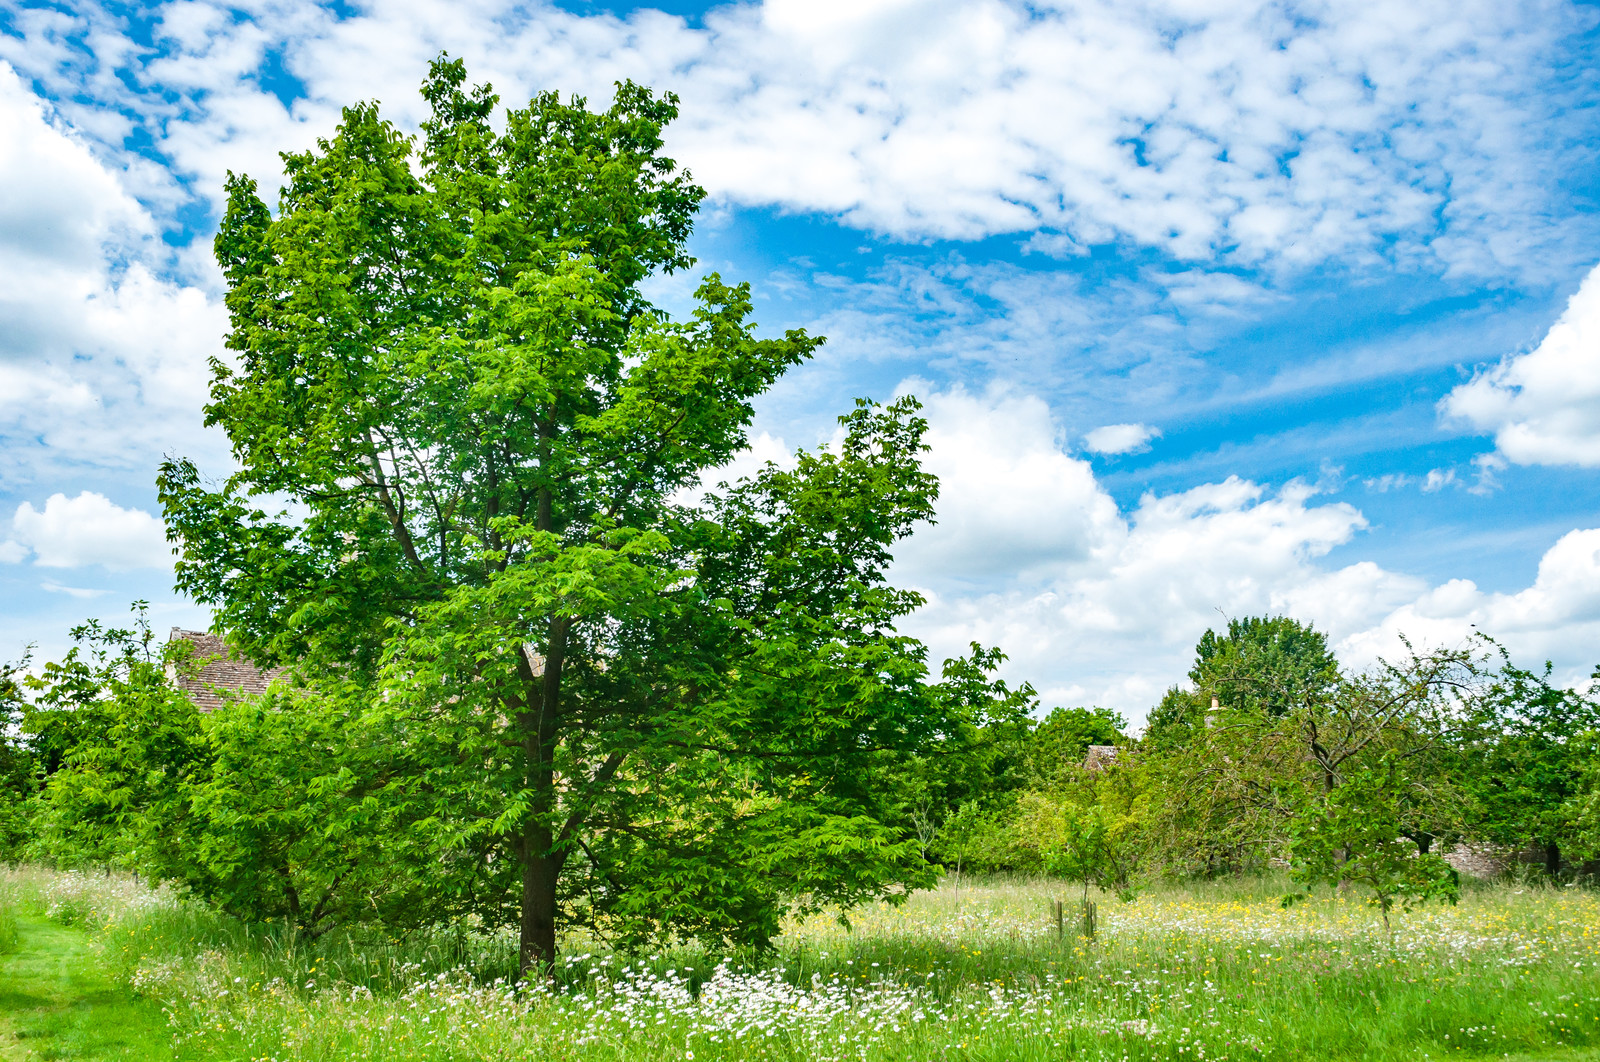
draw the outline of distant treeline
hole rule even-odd
[[[916,813],[937,826],[923,829],[930,855],[949,866],[982,871],[1044,871],[1127,892],[1154,875],[1203,876],[1289,866],[1300,886],[1360,884],[1381,908],[1456,895],[1457,874],[1441,856],[1462,845],[1510,857],[1552,876],[1575,877],[1600,848],[1600,706],[1587,690],[1554,685],[1549,664],[1537,672],[1518,668],[1495,642],[1481,635],[1459,648],[1418,653],[1359,672],[1339,667],[1320,630],[1280,615],[1237,620],[1200,638],[1187,686],[1169,688],[1136,740],[1125,735],[1122,720],[1102,710],[1056,709],[1039,724],[993,730],[981,781],[929,762],[925,778],[935,811]],[[1088,745],[1115,743],[1119,755],[1109,763],[1083,763]]]

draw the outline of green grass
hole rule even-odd
[[[166,1027],[166,1017],[157,1001],[135,999],[126,986],[113,978],[94,950],[89,932],[63,926],[43,918],[19,916],[13,910],[14,945],[0,961],[0,1059],[137,1059],[152,1062],[174,1058],[171,1033]]]
[[[1392,938],[1360,900],[1328,897],[1286,911],[1277,904],[1283,883],[1257,879],[1161,888],[1127,905],[1101,896],[1099,940],[1056,939],[1047,904],[1065,891],[1048,881],[986,882],[919,894],[902,907],[857,911],[848,930],[830,918],[789,926],[774,954],[724,956],[689,946],[627,957],[574,937],[552,986],[518,993],[501,983],[515,952],[508,937],[445,931],[398,940],[364,933],[306,944],[273,927],[249,927],[124,879],[27,872],[0,878],[0,888],[56,920],[47,925],[25,917],[16,960],[33,954],[38,1016],[31,1026],[55,1036],[72,1057],[224,1058],[294,1060],[546,1059],[591,1062],[714,1062],[867,1062],[1200,1059],[1512,1059],[1524,1062],[1600,1062],[1600,896],[1591,891],[1510,885],[1470,889],[1459,906],[1402,915]],[[130,1050],[71,1045],[87,1028]]]

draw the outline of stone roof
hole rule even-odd
[[[285,669],[280,668],[264,670],[232,651],[222,637],[207,633],[173,628],[168,642],[183,641],[193,645],[193,654],[184,675],[169,669],[169,674],[202,712],[209,712],[222,707],[225,702],[224,694],[230,692],[250,696],[262,695],[273,682],[284,674]]]
[[[1089,745],[1087,749],[1084,764],[1085,769],[1092,772],[1097,771],[1117,760],[1118,751],[1115,745]]]

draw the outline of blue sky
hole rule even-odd
[[[375,97],[398,123],[413,128],[427,59],[446,49],[514,104],[547,87],[603,100],[623,76],[682,96],[668,148],[712,192],[693,242],[701,267],[753,283],[764,327],[802,326],[830,337],[820,356],[781,383],[760,406],[751,461],[826,441],[854,396],[921,395],[933,426],[930,463],[945,482],[939,523],[906,543],[896,576],[931,599],[910,626],[943,653],[976,638],[1001,645],[1050,703],[1106,703],[1135,718],[1184,672],[1194,639],[1222,617],[1285,611],[1319,624],[1354,667],[1395,651],[1400,633],[1428,645],[1459,642],[1475,625],[1576,680],[1600,660],[1600,309],[1600,244],[1600,8],[1551,2],[1271,3],[1194,1],[1060,3],[786,0],[715,6],[402,2],[0,5],[0,657],[59,651],[68,624],[149,598],[159,624],[205,625],[205,612],[174,597],[151,481],[162,453],[183,453],[224,474],[226,443],[200,426],[207,358],[221,353],[220,280],[207,255],[224,172],[241,169],[276,187],[277,155],[330,132],[341,105]],[[657,280],[658,302],[681,306],[692,277]]]

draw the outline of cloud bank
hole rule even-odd
[[[942,478],[938,524],[918,530],[899,552],[894,578],[924,591],[930,602],[908,625],[940,656],[960,653],[972,639],[1007,650],[1014,677],[1033,680],[1049,703],[1095,703],[1122,710],[1137,720],[1187,668],[1201,632],[1247,614],[1288,614],[1313,623],[1328,634],[1343,662],[1359,667],[1403,653],[1401,634],[1423,647],[1459,644],[1477,628],[1502,640],[1519,660],[1555,659],[1563,679],[1577,679],[1600,660],[1600,529],[1574,530],[1549,547],[1533,585],[1514,593],[1488,593],[1459,578],[1437,586],[1367,561],[1331,565],[1326,558],[1364,533],[1368,520],[1353,504],[1320,497],[1318,488],[1295,480],[1276,490],[1235,477],[1164,495],[1146,494],[1131,511],[1121,511],[1084,460],[1068,454],[1047,408],[1038,398],[1001,392],[979,395],[958,390],[924,396],[930,424],[928,466]]]
[[[218,351],[225,318],[218,303],[198,288],[160,277],[167,252],[151,216],[124,188],[127,177],[101,163],[80,134],[56,122],[10,67],[0,63],[0,174],[0,443],[8,458],[0,469],[0,490],[52,481],[86,467],[148,474],[165,449],[197,450],[204,445],[200,417],[209,378],[205,358]]]
[[[1586,468],[1600,467],[1600,269],[1599,265],[1587,275],[1558,320],[1533,350],[1506,358],[1451,392],[1440,406],[1444,412],[1494,436],[1498,456],[1518,465],[1565,465]]]
[[[340,104],[376,97],[408,124],[421,118],[416,85],[440,49],[461,56],[512,103],[551,86],[607,98],[614,80],[628,77],[681,94],[684,109],[669,146],[724,203],[832,215],[846,224],[904,240],[1040,233],[1037,249],[1061,255],[1120,240],[1187,260],[1218,259],[1283,267],[1382,260],[1474,274],[1538,270],[1567,236],[1551,213],[1552,175],[1588,156],[1580,134],[1561,126],[1564,100],[1581,99],[1593,76],[1570,52],[1587,23],[1581,9],[1555,0],[1421,0],[1407,5],[1269,0],[1088,0],[1026,4],[987,0],[776,0],[714,8],[699,27],[655,11],[582,17],[535,2],[352,4],[345,19],[319,4],[258,0],[237,4],[194,2],[163,7],[152,48],[135,44],[111,8],[83,4],[74,15],[26,8],[14,17],[28,43],[6,42],[11,60],[65,102],[91,93],[97,104],[62,103],[115,154],[131,120],[214,202],[225,168],[249,170],[273,187],[279,148],[304,146],[331,127]],[[186,189],[151,185],[147,194],[182,198]],[[286,78],[300,98],[283,100],[274,92]]]

